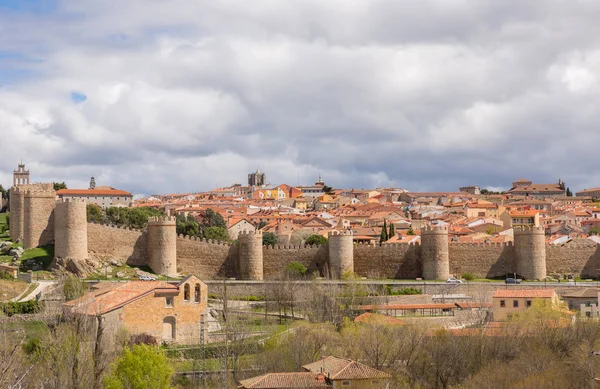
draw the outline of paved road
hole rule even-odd
[[[11,300],[13,301],[27,301],[34,300],[38,294],[42,293],[45,290],[50,286],[56,284],[57,281],[51,280],[42,280],[33,282],[38,284],[36,288],[28,294],[27,290],[20,295]]]

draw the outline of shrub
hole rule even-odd
[[[138,334],[134,334],[130,336],[129,343],[131,346],[135,345],[139,345],[143,344],[151,346],[157,346],[158,344],[156,338],[149,334],[145,333],[142,333]]]
[[[286,265],[285,272],[286,276],[290,278],[301,278],[305,276],[308,270],[304,265],[296,261],[292,261]]]
[[[305,243],[305,244],[310,245],[323,245],[327,243],[328,239],[322,235],[314,234],[306,238]]]
[[[14,302],[0,303],[0,310],[7,316],[12,316],[16,314],[30,314],[35,313],[39,311],[43,308],[43,303],[33,300],[22,302]]]
[[[0,271],[0,280],[12,280],[14,279],[10,273],[5,271]]]
[[[387,294],[391,296],[400,295],[413,295],[422,294],[423,292],[422,290],[417,288],[411,287],[404,288],[393,290],[391,285],[385,285]]]
[[[26,354],[32,354],[36,352],[41,349],[41,342],[39,338],[36,337],[28,339],[25,343],[23,343],[22,347]]]
[[[276,235],[271,232],[267,232],[263,234],[263,245],[270,246],[275,246],[277,243],[277,239]]]
[[[463,273],[461,277],[466,280],[468,281],[472,281],[476,278],[475,277],[473,274],[469,273]]]

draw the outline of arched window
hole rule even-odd
[[[196,303],[200,303],[201,301],[201,293],[200,284],[196,284],[195,287],[195,301]]]
[[[189,301],[190,299],[190,286],[189,284],[185,284],[184,289],[184,301]]]

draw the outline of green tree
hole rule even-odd
[[[395,236],[395,228],[394,223],[390,223],[389,230],[388,239],[389,239]]]
[[[277,238],[275,234],[271,232],[265,232],[263,235],[263,245],[270,246],[275,246],[277,243]]]
[[[566,196],[571,197],[573,196],[573,194],[569,187],[567,187],[566,190]]]
[[[86,207],[87,219],[88,223],[89,222],[101,223],[103,221],[104,217],[101,207],[95,204],[88,203]]]
[[[74,300],[80,297],[85,293],[86,289],[85,283],[78,277],[68,272],[64,279],[63,291],[66,301]]]
[[[104,379],[104,385],[105,389],[169,389],[173,371],[169,364],[167,359],[157,348],[143,344],[134,346],[125,350],[121,356],[112,364],[110,373]]]
[[[218,213],[213,211],[212,209],[208,208],[205,213],[205,217],[202,221],[202,226],[203,228],[214,227],[220,227],[227,228],[226,224],[222,216]]]
[[[1,194],[3,199],[9,199],[9,197],[10,191],[5,189],[0,183],[0,194]]]
[[[222,227],[212,226],[213,227],[204,228],[203,231],[203,235],[205,239],[209,239],[221,241],[228,241],[229,237],[227,229]]]
[[[384,242],[388,240],[386,220],[384,218],[384,223],[381,231],[380,238],[380,245]]]
[[[63,189],[67,189],[67,186],[65,182],[64,181],[60,183],[56,182],[53,183],[54,190],[57,191]]]
[[[327,243],[328,239],[322,235],[314,234],[306,238],[305,243],[305,244],[310,245],[323,245]]]
[[[333,188],[329,186],[325,185],[323,187],[323,192],[327,194],[331,194],[333,192]]]
[[[199,236],[200,228],[199,224],[192,215],[186,216],[181,214],[176,217],[176,234],[180,235],[195,237],[193,236]]]
[[[407,232],[407,235],[414,236],[412,235],[416,235],[412,227],[413,226],[409,226],[409,228]]]
[[[260,221],[257,228],[258,229],[260,230],[261,229],[268,224],[267,223],[266,221]]]
[[[285,274],[288,278],[293,279],[298,279],[303,278],[306,274],[308,270],[302,263],[296,261],[292,261],[287,264],[285,268]]]
[[[590,229],[590,235],[600,235],[600,227],[593,227],[591,228]]]

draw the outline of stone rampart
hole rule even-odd
[[[238,246],[221,242],[196,238],[185,237],[180,235],[177,239],[176,243],[177,255],[177,269],[180,274],[193,274],[203,280],[219,278],[227,278],[238,277],[237,263],[238,253]]]
[[[550,245],[546,246],[546,263],[548,275],[558,274],[563,275],[570,274],[579,275],[583,278],[591,278],[596,279],[600,277],[600,246],[590,241],[590,244],[559,246]]]
[[[361,244],[354,245],[354,272],[360,276],[370,278],[388,278],[392,279],[397,278],[407,279],[421,277],[421,270],[422,266],[421,257],[421,247],[417,244],[411,244],[394,243],[390,244],[377,245]]]
[[[341,279],[345,273],[354,273],[353,244],[353,240],[352,231],[331,231],[328,236],[329,263],[330,275],[332,278]]]
[[[309,273],[317,273],[317,275],[323,275],[327,273],[328,250],[327,244],[319,246],[303,245],[278,245],[274,247],[267,246],[263,248],[263,273],[265,279],[281,279],[284,274],[285,267],[291,262],[298,262],[302,264],[307,268]]]
[[[147,234],[148,244],[149,265],[154,272],[158,274],[163,274],[173,276],[177,274],[177,257],[176,242],[177,238],[176,229],[176,221],[175,217],[161,216],[159,217],[150,217],[148,220]]]
[[[112,258],[124,261],[128,264],[135,266],[148,265],[147,245],[146,232],[142,230],[123,228],[111,225],[107,225],[92,223],[87,223],[87,229],[88,249],[89,257],[100,260],[112,259]]]
[[[447,279],[450,273],[449,260],[448,229],[445,225],[440,227],[427,227],[421,230],[421,242],[422,246],[421,250],[422,264],[422,278],[429,280],[440,280]]]
[[[264,275],[263,254],[263,250],[262,231],[242,231],[238,237],[239,261],[239,273],[241,278],[251,280],[263,280]]]
[[[86,201],[81,199],[64,199],[56,203],[54,232],[55,240],[55,256],[59,258],[68,259],[84,260],[88,258],[88,247]]]
[[[478,278],[491,278],[502,277],[516,271],[514,255],[514,248],[512,243],[449,243],[450,273],[459,278],[462,274],[469,273]]]
[[[51,243],[54,239],[54,212],[56,197],[56,193],[52,188],[40,187],[36,187],[25,190],[23,207],[24,211],[23,244],[25,249],[31,249]]]

